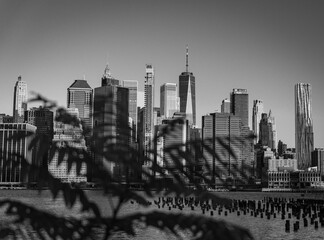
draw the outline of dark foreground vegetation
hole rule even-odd
[[[144,207],[148,205],[148,199],[156,199],[160,197],[182,199],[193,199],[202,203],[207,202],[214,206],[231,206],[232,202],[205,190],[205,188],[215,188],[215,167],[208,165],[205,156],[201,152],[202,147],[217,160],[218,156],[205,142],[188,142],[186,146],[176,145],[164,150],[169,152],[172,164],[166,176],[166,166],[161,166],[151,158],[145,158],[137,149],[113,140],[117,136],[108,136],[102,133],[106,125],[96,125],[93,131],[86,129],[79,120],[67,113],[65,109],[59,108],[52,102],[38,96],[31,101],[41,101],[45,107],[57,112],[55,120],[79,128],[83,136],[73,141],[77,143],[84,139],[89,143],[88,149],[78,148],[67,142],[63,147],[53,143],[46,136],[39,134],[34,134],[29,148],[37,150],[35,161],[30,162],[22,157],[18,158],[24,166],[23,176],[27,177],[31,175],[38,177],[32,182],[41,192],[44,187],[50,191],[54,200],[60,195],[64,197],[66,208],[71,208],[78,203],[81,207],[81,211],[87,214],[83,218],[59,216],[48,212],[44,209],[28,205],[20,201],[9,199],[0,199],[0,208],[10,217],[8,221],[0,223],[0,239],[20,237],[24,227],[31,228],[35,231],[39,239],[98,239],[98,229],[102,230],[104,239],[113,238],[115,233],[123,232],[131,236],[136,234],[136,225],[141,224],[147,227],[153,227],[169,233],[177,237],[181,231],[188,233],[188,237],[194,239],[218,239],[222,240],[235,239],[254,239],[249,231],[238,226],[234,226],[206,215],[188,215],[184,213],[164,211],[136,212],[126,215],[119,215],[126,203],[135,202]],[[88,166],[88,173],[96,178],[91,180],[100,186],[102,193],[107,199],[107,207],[111,208],[111,216],[103,216],[95,202],[91,201],[84,190],[80,187],[64,182],[52,175],[47,166],[53,160],[54,156],[58,156],[57,165],[67,164],[69,171],[75,166],[77,174],[81,174],[82,163]],[[140,171],[141,179],[141,192],[129,186],[133,184],[129,176],[138,172],[144,162],[148,167]],[[199,156],[198,161],[205,166],[203,171],[182,166],[184,162],[179,160],[179,156],[186,161],[186,166],[194,166],[197,162],[197,158],[193,158],[187,148],[195,149],[195,154]],[[156,136],[153,141],[166,134],[171,134],[177,119],[168,123]],[[116,178],[107,167],[111,164],[120,168],[124,177]],[[172,177],[173,181],[159,181],[157,175],[161,179]],[[104,156],[102,163],[96,160],[98,156]],[[225,147],[226,142],[219,140]],[[13,136],[19,138],[27,136]],[[231,156],[235,158],[233,151]],[[187,188],[189,182],[191,187]],[[200,183],[204,182],[204,187]]]

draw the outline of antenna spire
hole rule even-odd
[[[188,43],[186,46],[186,72],[188,72],[188,65],[189,67],[188,62],[189,55],[188,50]]]

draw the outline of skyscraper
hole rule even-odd
[[[162,121],[162,125],[166,125],[170,124],[170,121],[173,121],[173,128],[171,133],[171,131],[163,135],[163,148],[167,149],[178,145],[178,148],[174,150],[164,151],[164,149],[162,154],[163,156],[163,167],[166,167],[170,171],[174,172],[178,172],[180,167],[176,163],[174,159],[176,157],[179,161],[184,171],[186,171],[187,163],[186,159],[178,152],[186,153],[186,144],[189,138],[188,133],[188,121],[184,118],[176,118],[172,119],[166,119]]]
[[[268,119],[268,115],[266,113],[262,113],[262,115],[261,119],[259,123],[259,141],[262,146],[266,146],[269,147],[270,143],[269,139],[270,139],[269,133],[270,134],[269,130]]]
[[[27,87],[27,83],[22,80],[21,76],[19,76],[14,88],[14,92],[13,111],[13,119],[14,123],[23,123],[24,121],[24,116],[25,112],[27,109],[27,100],[28,96]]]
[[[188,49],[188,45],[186,48],[186,71],[181,73],[179,77],[179,86],[180,108],[180,112],[185,113],[187,118],[189,121],[189,125],[196,125],[196,106],[195,85],[195,77],[192,72],[189,72],[188,57],[189,59]]]
[[[256,137],[255,136],[254,142],[255,144],[259,142],[259,126],[261,119],[262,116],[261,116],[264,111],[263,108],[263,101],[261,100],[254,100],[253,102],[252,125],[252,130],[253,130]]]
[[[112,85],[106,85],[94,89],[94,129],[93,129],[95,141],[95,145],[97,149],[95,157],[96,163],[100,165],[104,164],[108,171],[115,176],[121,173],[118,177],[119,180],[124,175],[120,172],[121,167],[116,159],[105,160],[116,157],[116,154],[111,153],[107,155],[107,150],[109,146],[113,146],[123,149],[129,145],[130,138],[129,129],[129,111],[128,113],[129,105],[129,89],[123,87]],[[96,139],[103,139],[101,138],[107,139],[104,141],[96,141]]]
[[[324,149],[322,148],[316,148],[312,153],[312,166],[317,166],[317,171],[321,173],[321,176],[324,176]]]
[[[296,156],[298,163],[298,169],[306,169],[311,166],[311,153],[314,149],[313,124],[311,106],[312,108],[311,95],[311,85],[306,83],[299,83],[295,85],[295,140]]]
[[[247,89],[233,89],[233,91],[230,96],[231,96],[231,100],[230,98],[231,104],[231,113],[232,113],[236,116],[240,117],[242,122],[242,125],[247,126],[249,126],[249,119],[248,114],[249,110],[248,105],[248,94]]]
[[[138,85],[138,81],[136,80],[124,80],[123,83],[123,87],[129,89],[129,106],[128,113],[129,111],[129,116],[132,120],[132,125],[133,133],[132,135],[134,140],[136,140],[137,132],[137,97]]]
[[[149,151],[153,149],[152,140],[153,140],[154,132],[154,125],[153,121],[154,113],[154,92],[155,78],[153,66],[147,63],[146,68],[146,72],[144,86],[144,124],[145,138],[144,142],[145,150],[145,157]]]
[[[28,175],[26,165],[22,163],[22,158],[28,160],[28,162],[32,162],[32,155],[33,149],[29,149],[29,145],[34,137],[32,136],[27,136],[36,131],[36,127],[29,124],[23,123],[5,123],[0,125],[0,183],[26,183],[32,176]],[[13,137],[18,134],[23,134],[28,137]],[[24,179],[23,170],[26,174]]]
[[[55,132],[53,140],[53,144],[55,144],[59,148],[69,147],[79,149],[86,149],[85,141],[82,135],[82,127],[77,127],[59,122],[55,122]],[[55,177],[60,179],[65,182],[86,182],[87,180],[86,176],[87,172],[87,167],[85,163],[81,163],[80,174],[77,173],[77,169],[76,164],[71,165],[73,166],[69,170],[69,165],[65,156],[64,160],[59,164],[58,164],[60,152],[56,151],[48,167],[49,171]],[[77,108],[67,108],[66,111],[71,115],[79,118],[79,113]]]
[[[276,127],[275,118],[272,113],[271,109],[270,109],[268,117],[268,122],[270,126],[269,131],[270,129],[270,138],[271,144],[272,145],[268,146],[275,150],[277,147],[277,134]]]
[[[223,183],[229,177],[240,178],[240,174],[236,171],[241,170],[242,166],[242,148],[241,143],[234,139],[241,137],[241,119],[233,114],[219,113],[212,113],[202,117],[202,137],[204,144],[210,147],[213,152],[217,153],[217,159],[215,154],[211,154],[208,150],[203,149],[203,153],[206,157],[206,161],[207,163],[213,171],[211,178],[215,180],[219,183]],[[237,156],[233,158],[233,152]]]
[[[160,106],[161,116],[164,118],[170,118],[172,117],[174,113],[179,111],[179,99],[177,96],[177,84],[173,83],[164,83],[160,88]]]
[[[221,113],[230,113],[230,100],[226,98],[226,99],[223,100],[221,106]]]
[[[93,95],[93,91],[91,87],[89,85],[86,80],[75,80],[73,84],[67,89],[67,107],[70,108],[77,108],[79,112],[79,117],[83,123],[84,123],[87,128],[92,128],[92,115]]]
[[[47,108],[39,107],[40,108],[33,107],[25,112],[25,122],[37,127],[36,133],[38,134],[42,134],[47,136],[49,140],[52,140],[53,136],[54,125],[53,127],[54,121],[53,112]]]
[[[111,85],[118,86],[120,85],[120,81],[119,80],[114,78],[111,74],[110,68],[109,67],[107,63],[105,70],[104,69],[104,73],[103,76],[101,80],[101,86],[106,86]]]

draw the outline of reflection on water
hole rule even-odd
[[[209,216],[217,219],[222,220],[248,228],[256,239],[268,240],[277,239],[323,239],[324,235],[324,227],[316,230],[312,224],[305,228],[301,222],[299,231],[295,232],[291,229],[289,233],[285,232],[285,220],[282,220],[279,216],[276,218],[271,217],[270,219],[257,217],[252,217],[248,214],[246,215],[242,214],[238,217],[236,213],[230,213],[225,217],[223,211],[220,216],[215,210],[214,216]],[[76,204],[72,209],[65,209],[64,200],[60,195],[57,199],[53,200],[50,191],[42,191],[40,195],[38,191],[24,190],[0,190],[0,199],[8,198],[15,199],[59,215],[70,216],[81,216],[80,209],[80,204]],[[265,197],[296,198],[302,197],[297,193],[263,193],[259,192],[255,193],[249,192],[223,192],[216,194],[226,197],[234,199],[261,200]],[[153,228],[148,229],[143,226],[137,226],[137,237],[129,236],[123,233],[117,233],[113,239],[149,239],[162,240],[166,239],[170,240],[176,238],[170,234],[158,230]],[[97,203],[101,210],[104,216],[108,216],[111,212],[110,205],[107,196],[102,196],[100,191],[87,191],[89,199]],[[121,214],[129,214],[138,211],[150,211],[158,209],[153,205],[147,208],[143,208],[136,203],[132,204],[130,202],[125,204]],[[202,214],[201,210],[197,208],[193,211],[188,207],[185,207],[181,212],[185,214]],[[0,224],[9,219],[5,214],[3,208],[0,208]],[[319,195],[309,195],[308,197],[314,197],[319,198]],[[28,229],[29,233],[24,236],[29,236],[32,230]],[[178,209],[172,209],[173,212],[181,211]],[[160,211],[169,211],[166,207]],[[184,239],[189,237],[182,233]],[[291,219],[291,224],[297,220]]]

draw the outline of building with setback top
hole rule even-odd
[[[27,104],[28,96],[27,87],[27,83],[22,80],[21,76],[19,76],[14,88],[14,92],[13,109],[13,122],[16,123],[23,123],[24,121],[24,116],[25,112],[27,109]]]
[[[306,83],[299,83],[295,85],[295,140],[296,156],[298,163],[298,168],[302,170],[306,170],[307,168],[311,166],[311,153],[314,149],[313,123],[312,116],[312,110],[311,89],[311,85]]]
[[[67,89],[67,107],[70,108],[77,108],[79,112],[79,117],[86,127],[91,129],[92,127],[93,95],[93,91],[91,87],[89,85],[86,80],[75,80],[73,84]]]

